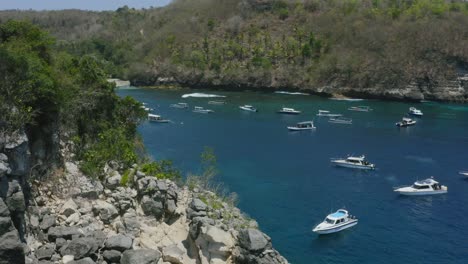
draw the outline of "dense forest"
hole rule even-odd
[[[410,84],[428,88],[440,86],[465,74],[468,69],[468,1],[427,0],[175,0],[167,7],[138,10],[123,7],[111,12],[97,12],[73,10],[55,11],[0,11],[0,20],[21,19],[27,20],[47,30],[57,38],[56,46],[61,50],[79,56],[92,54],[98,59],[110,76],[131,80],[134,84],[153,85],[168,81],[194,87],[296,89],[307,89],[317,92],[326,91],[330,87],[349,87],[359,89],[402,89]]]

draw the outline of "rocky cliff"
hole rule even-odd
[[[196,187],[190,190],[187,186],[180,186],[169,180],[158,179],[152,175],[145,175],[136,164],[130,170],[130,179],[126,187],[121,186],[123,168],[111,162],[106,168],[107,180],[103,182],[92,180],[81,173],[76,162],[67,160],[67,152],[62,143],[62,156],[66,161],[63,169],[58,168],[45,179],[28,180],[32,167],[30,163],[32,158],[30,143],[26,134],[20,134],[14,137],[0,138],[0,264],[15,263],[62,263],[79,264],[106,263],[138,264],[187,263],[199,264],[236,263],[288,263],[272,246],[271,239],[259,230],[255,221],[247,219],[238,208],[223,201],[214,193]]]

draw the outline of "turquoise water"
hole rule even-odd
[[[215,149],[221,174],[217,178],[231,191],[239,195],[239,208],[258,221],[261,229],[272,237],[273,244],[291,263],[468,263],[468,182],[457,171],[468,169],[468,106],[451,104],[425,103],[414,105],[426,115],[413,127],[398,129],[395,125],[412,104],[396,102],[368,101],[357,102],[337,101],[311,96],[257,93],[207,92],[226,95],[225,99],[196,98],[182,99],[180,95],[194,91],[167,91],[144,89],[121,89],[118,94],[132,96],[154,108],[154,112],[172,120],[170,124],[143,123],[139,128],[149,153],[156,159],[170,159],[186,173],[198,171],[200,154],[207,145]],[[311,232],[312,228],[323,220],[326,215],[343,207],[359,219],[359,225],[338,234],[319,236]],[[412,183],[431,176],[448,187],[449,194],[430,197],[401,197],[391,191],[393,187]],[[378,167],[375,171],[360,171],[330,166],[330,158],[342,157],[348,154],[364,155]],[[325,118],[316,118],[317,109],[326,109],[353,118],[353,125],[330,124]],[[187,110],[170,108],[169,104],[183,102],[215,110],[214,114],[197,114]],[[288,132],[286,126],[308,120],[315,120],[316,132]],[[274,113],[282,106],[291,107],[304,111],[300,116],[287,116]],[[368,113],[346,111],[348,106],[368,105],[375,110]],[[241,112],[237,106],[250,103],[259,109],[258,113]],[[226,100],[225,106],[208,105],[208,100]]]

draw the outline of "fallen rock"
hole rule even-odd
[[[93,211],[95,215],[99,215],[101,219],[104,223],[109,224],[114,218],[118,216],[118,212],[116,208],[111,204],[105,201],[100,200],[96,200],[96,202],[93,207]]]
[[[207,207],[207,206],[204,202],[197,198],[194,198],[191,203],[190,207],[194,210],[197,211],[206,211]]]
[[[60,214],[64,215],[67,217],[68,217],[72,214],[76,212],[77,212],[78,208],[77,204],[70,198],[62,205],[60,212]]]
[[[70,264],[95,264],[95,263],[91,258],[87,257],[86,258],[78,260],[75,260],[68,263]]]
[[[250,251],[262,251],[267,246],[269,242],[263,233],[258,230],[249,228],[251,229],[244,229],[239,232],[238,239],[240,246]]]
[[[121,264],[157,264],[160,258],[161,258],[161,254],[160,252],[156,250],[146,249],[138,249],[134,250],[128,250],[124,252],[121,258]]]
[[[8,232],[0,236],[0,264],[9,264],[13,263],[18,264],[25,264],[25,257],[23,249],[23,246],[20,241],[18,233],[16,229]]]
[[[55,252],[55,245],[51,244],[47,244],[41,247],[36,250],[36,258],[39,260],[50,260],[52,256]]]
[[[56,217],[53,215],[45,215],[42,220],[40,224],[40,228],[45,231],[46,231],[51,227],[56,225]]]
[[[111,263],[120,263],[121,256],[121,252],[120,252],[116,250],[105,250],[102,255],[105,260]]]
[[[162,249],[163,260],[172,264],[183,264],[184,257],[187,253],[185,247],[182,245],[173,244]]]
[[[131,248],[132,246],[132,239],[128,237],[121,234],[117,234],[108,238],[105,243],[105,247],[108,249],[122,251],[124,251]]]
[[[62,257],[62,260],[63,264],[67,264],[73,261],[74,260],[74,256],[72,255],[66,255]]]
[[[56,226],[58,227],[51,227],[48,232],[48,236],[49,240],[53,242],[58,238],[63,238],[68,240],[72,239],[72,236],[82,235],[81,234],[77,227],[76,227]]]
[[[113,176],[107,178],[105,182],[105,185],[108,189],[113,190],[117,188],[120,184],[122,177],[117,171],[113,171]]]
[[[74,239],[69,243],[61,248],[60,252],[62,256],[67,255],[73,255],[75,259],[80,259],[88,256],[92,253],[98,248],[95,241],[91,238],[87,237],[83,238],[78,238]]]
[[[24,195],[22,191],[19,191],[12,194],[12,195],[6,198],[6,204],[7,204],[10,211],[13,212],[24,212],[26,208],[25,202]]]
[[[162,202],[161,201],[157,201],[145,195],[142,199],[141,201],[141,205],[144,213],[149,216],[153,216],[157,219],[159,219],[163,216],[164,212],[164,206]]]

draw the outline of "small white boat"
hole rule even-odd
[[[431,177],[431,178],[420,181],[417,181],[411,186],[398,187],[394,189],[394,191],[402,195],[407,195],[411,196],[424,195],[443,194],[448,192],[448,187],[440,184]]]
[[[287,126],[288,130],[293,131],[301,131],[310,130],[314,130],[317,128],[314,125],[313,121],[306,121],[298,123],[294,126]]]
[[[400,127],[404,127],[411,126],[416,124],[416,121],[411,119],[412,118],[404,118],[406,117],[402,118],[402,121],[396,123],[396,126]]]
[[[198,113],[203,113],[205,114],[212,113],[215,111],[208,109],[204,109],[203,107],[195,106],[193,110],[193,112]]]
[[[327,121],[331,123],[342,124],[352,124],[352,120],[351,118],[339,117],[333,117],[335,118],[331,118]]]
[[[178,103],[174,104],[171,104],[170,107],[175,108],[184,109],[189,107],[190,106],[186,103]]]
[[[422,115],[423,117],[423,114],[421,110],[414,108],[416,107],[411,107],[409,108],[409,112],[408,114],[415,116],[421,117]]]
[[[468,171],[460,171],[459,173],[460,175],[464,175],[464,176],[468,177]]]
[[[142,105],[141,108],[148,112],[155,110],[152,108],[147,107],[144,105]]]
[[[344,158],[333,159],[332,158],[331,163],[337,166],[349,168],[362,169],[368,169],[370,170],[375,169],[375,165],[371,163],[366,160],[364,155],[361,156],[348,156],[348,157],[344,159]]]
[[[159,115],[152,114],[148,114],[148,120],[152,122],[163,123],[167,123],[171,121],[163,118]]]
[[[329,112],[331,111],[325,110],[318,110],[318,112],[317,116],[324,117],[340,117],[343,115],[341,114],[334,114]]]
[[[317,225],[312,231],[319,234],[329,234],[338,232],[349,228],[357,225],[358,221],[356,217],[349,215],[348,211],[344,209],[339,209],[339,210],[327,216],[324,221]]]
[[[254,107],[250,105],[242,105],[244,106],[239,106],[240,109],[245,111],[254,112],[258,112],[258,110]]]
[[[368,106],[352,106],[354,107],[349,107],[348,110],[353,111],[364,112],[368,112],[374,110],[372,109]]]
[[[209,101],[208,104],[215,105],[224,105],[227,103],[224,101]]]
[[[284,107],[278,111],[277,112],[277,113],[282,114],[286,114],[297,115],[301,113],[301,111],[296,110],[292,108],[288,108]]]

